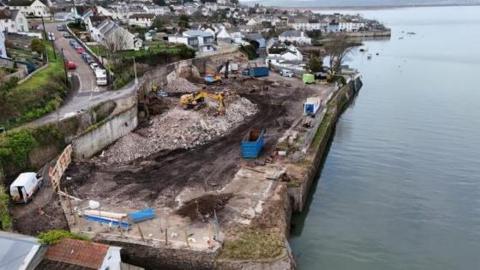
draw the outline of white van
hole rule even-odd
[[[10,194],[13,201],[17,203],[27,203],[31,200],[34,193],[38,190],[42,183],[42,179],[37,178],[37,174],[33,172],[27,172],[19,175],[15,180],[10,186]]]
[[[280,75],[284,77],[293,77],[294,75],[294,74],[291,70],[283,69],[280,71]]]
[[[107,79],[107,75],[106,70],[98,68],[94,70],[96,71],[95,72],[96,82],[98,86],[106,86],[108,83]]]

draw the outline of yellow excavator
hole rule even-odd
[[[205,104],[205,100],[206,98],[210,98],[217,101],[218,102],[218,106],[217,111],[219,114],[224,114],[225,110],[224,98],[225,94],[223,92],[215,93],[216,94],[205,92],[207,91],[200,91],[193,93],[189,94],[185,94],[180,97],[180,105],[185,109],[198,109]]]

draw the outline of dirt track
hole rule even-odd
[[[206,190],[217,189],[231,179],[237,170],[242,160],[240,156],[240,141],[250,128],[255,127],[267,128],[268,139],[265,153],[270,150],[273,142],[280,134],[277,119],[285,115],[285,108],[281,105],[266,102],[255,96],[248,97],[259,104],[260,112],[247,122],[232,130],[230,134],[199,147],[191,150],[176,150],[169,152],[157,153],[147,160],[141,161],[136,161],[129,165],[115,168],[104,168],[96,167],[90,163],[73,164],[65,174],[73,178],[67,185],[69,190],[73,190],[73,195],[85,198],[85,196],[102,198],[111,197],[121,197],[143,201],[153,201],[158,199],[160,194],[164,198],[163,202],[172,203],[176,195],[185,187],[194,187]],[[97,181],[107,182],[106,189],[93,187],[99,183]]]
[[[258,104],[260,112],[232,131],[228,135],[191,150],[177,150],[155,154],[145,160],[137,160],[128,165],[113,167],[99,167],[92,162],[72,164],[65,175],[71,176],[71,180],[63,182],[74,195],[83,198],[105,200],[107,196],[110,203],[121,203],[127,200],[133,202],[163,203],[173,207],[175,197],[186,187],[204,191],[219,189],[233,178],[243,160],[240,155],[240,142],[244,135],[253,127],[267,128],[266,146],[264,152],[263,157],[272,150],[273,144],[302,112],[301,104],[309,91],[302,91],[303,95],[295,89],[282,88],[265,91],[258,90],[253,93],[244,89],[240,91],[245,97]]]

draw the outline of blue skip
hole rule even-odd
[[[253,129],[249,131],[249,132],[244,138],[241,143],[241,149],[242,157],[246,159],[254,159],[258,157],[262,150],[264,145],[264,139],[265,129]]]

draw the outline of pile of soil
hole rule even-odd
[[[214,216],[214,212],[219,213],[233,196],[234,195],[229,193],[227,194],[222,194],[216,195],[210,194],[199,197],[191,200],[187,202],[179,208],[176,212],[176,214],[186,217],[188,217],[193,221],[199,220],[206,221],[206,218]]]

